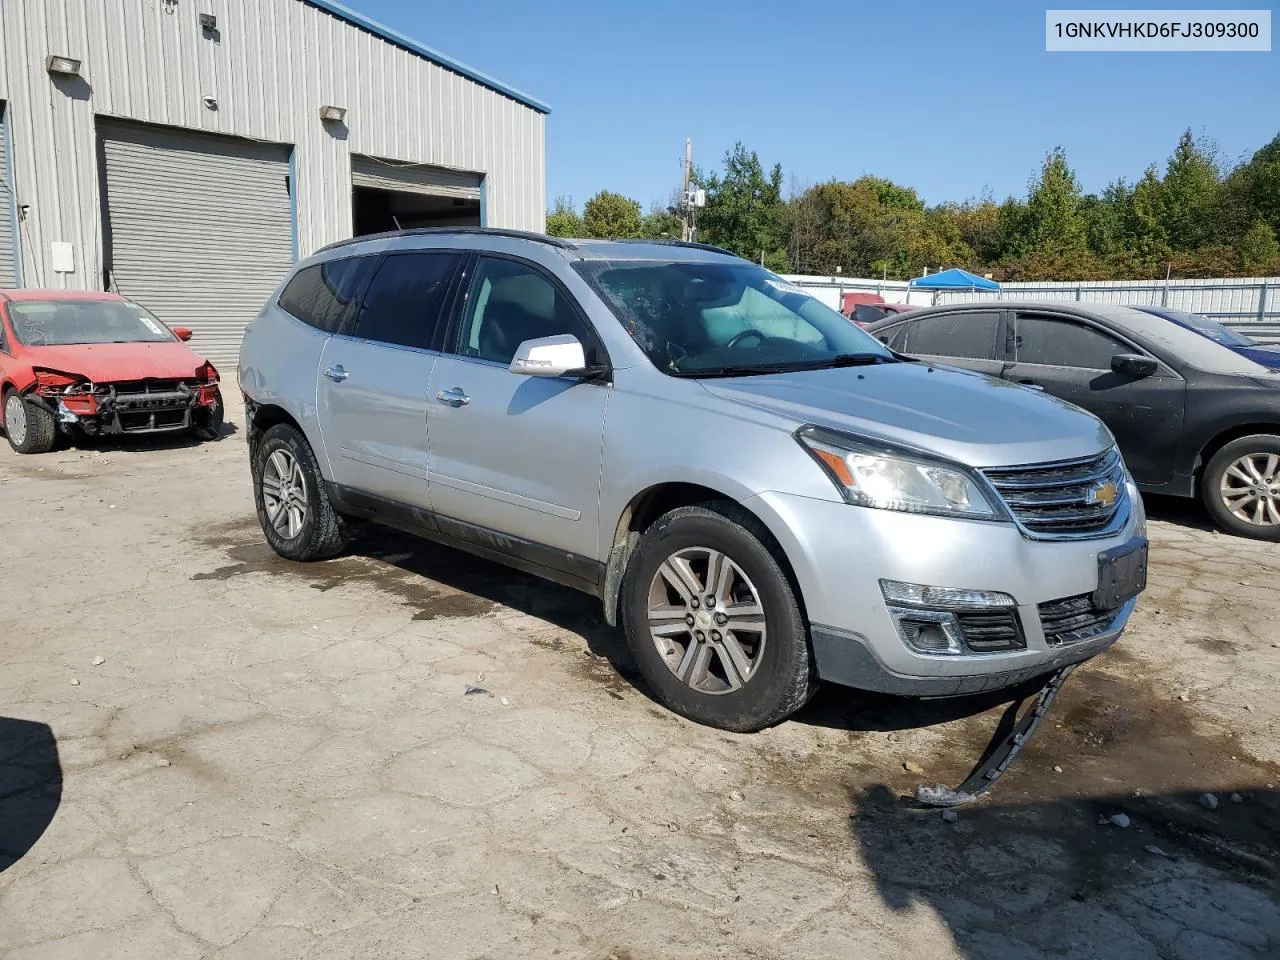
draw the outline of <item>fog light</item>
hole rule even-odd
[[[882,579],[880,583],[884,597],[890,604],[937,609],[1011,608],[1016,607],[1016,600],[1011,596],[1002,592],[922,585]]]
[[[965,653],[960,625],[954,613],[890,607],[889,612],[904,643],[917,652],[930,654],[959,655]]]

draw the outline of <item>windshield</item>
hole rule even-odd
[[[19,342],[29,346],[174,341],[175,337],[161,322],[139,305],[130,302],[114,300],[52,300],[48,301],[13,301],[8,305],[15,336]]]
[[[580,261],[574,265],[595,287],[617,318],[658,369],[675,376],[735,376],[861,363],[897,362],[891,353],[846,318],[765,269],[748,263],[628,261]]]
[[[1230,347],[1257,346],[1257,342],[1247,336],[1240,334],[1217,322],[1196,314],[1175,310],[1163,309],[1157,314],[1194,331],[1220,344]]]

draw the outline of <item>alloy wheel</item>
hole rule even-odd
[[[724,553],[708,547],[691,547],[674,552],[660,565],[650,584],[647,612],[650,633],[658,653],[672,674],[692,689],[709,694],[725,694],[741,689],[752,677],[760,665],[766,642],[765,610],[759,593],[741,568]]]
[[[1280,524],[1280,453],[1255,453],[1241,456],[1229,466],[1223,475],[1219,491],[1223,505],[1240,520],[1255,526],[1272,526]]]
[[[301,533],[308,509],[308,498],[304,476],[298,460],[288,450],[278,449],[272,453],[263,467],[262,483],[263,501],[268,519],[277,533],[285,539],[293,539]]]
[[[5,424],[8,435],[12,443],[16,446],[25,442],[28,428],[26,411],[24,401],[16,394],[11,394],[8,398],[5,405]]]

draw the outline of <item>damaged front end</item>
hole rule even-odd
[[[27,399],[50,412],[64,432],[77,428],[89,435],[149,434],[184,431],[200,425],[218,403],[219,377],[214,366],[206,361],[191,377],[183,379],[153,379],[104,383],[95,383],[83,377],[57,371],[36,369],[34,382],[24,392]]]

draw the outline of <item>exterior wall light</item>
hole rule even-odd
[[[332,122],[339,123],[344,121],[347,111],[345,108],[329,105],[321,107],[319,112],[320,118],[323,122]]]
[[[71,76],[79,76],[82,62],[78,59],[50,54],[45,61],[46,71],[52,74]]]

